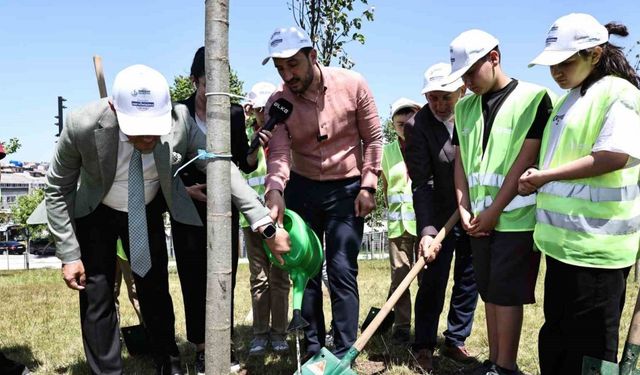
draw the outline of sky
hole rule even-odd
[[[57,95],[66,98],[67,112],[99,98],[92,58],[96,54],[102,56],[107,87],[109,93],[116,73],[130,65],[141,63],[157,69],[172,83],[175,75],[187,75],[196,49],[204,44],[205,1],[181,0],[94,1],[80,0],[0,0],[0,114],[0,140],[18,137],[23,148],[3,160],[49,161],[55,147]],[[364,75],[373,92],[382,121],[389,117],[390,104],[399,97],[407,97],[424,104],[425,100],[420,94],[424,70],[435,63],[449,61],[448,45],[459,33],[472,28],[481,28],[499,38],[503,59],[503,69],[509,76],[547,86],[558,94],[562,93],[544,67],[527,68],[527,63],[543,49],[548,28],[558,17],[573,12],[591,13],[602,23],[616,21],[625,24],[631,33],[627,38],[612,41],[630,49],[640,38],[640,7],[637,0],[614,1],[568,0],[482,0],[433,1],[421,0],[369,0],[369,5],[375,7],[375,21],[364,23],[361,32],[367,37],[364,46],[354,42],[347,44],[346,49],[356,64],[354,69]],[[295,25],[292,13],[288,8],[289,0],[230,0],[229,50],[230,64],[244,83],[245,92],[257,81],[281,82],[271,62],[262,67],[261,62],[267,53],[268,38],[276,27]],[[639,45],[632,54],[640,53]]]

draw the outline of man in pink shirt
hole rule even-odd
[[[357,258],[361,244],[365,216],[375,208],[375,191],[381,170],[382,138],[379,118],[374,99],[364,78],[358,73],[344,69],[320,66],[317,61],[317,55],[308,36],[299,27],[277,28],[269,40],[269,56],[263,60],[263,66],[271,58],[283,82],[270,98],[267,108],[277,99],[283,98],[294,104],[291,116],[274,130],[267,159],[268,173],[266,179],[266,201],[273,217],[281,224],[285,205],[302,216],[324,242],[333,319],[335,355],[341,359],[356,340],[358,324],[359,300],[357,281]],[[325,344],[325,324],[322,306],[321,275],[317,275],[306,286],[301,314],[310,324],[305,329],[308,356],[317,353]]]

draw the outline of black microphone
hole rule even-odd
[[[273,103],[269,109],[269,119],[260,130],[265,130],[272,131],[276,124],[280,123],[286,120],[291,114],[293,106],[290,102],[283,98],[279,98]],[[255,137],[252,141],[250,146],[248,150],[248,154],[252,154],[260,144],[259,134],[258,136],[257,133]]]

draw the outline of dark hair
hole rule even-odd
[[[309,57],[310,52],[313,50],[313,47],[304,47],[299,50],[307,57]]]
[[[398,110],[393,114],[392,118],[399,115],[404,115],[416,113],[418,110],[417,108],[413,107],[406,107]]]
[[[196,79],[203,76],[205,73],[205,46],[199,48],[196,52],[194,56],[193,61],[191,66],[190,75]]]
[[[589,87],[600,79],[608,75],[612,75],[626,80],[636,87],[640,89],[640,78],[637,73],[629,63],[623,52],[623,48],[619,47],[608,42],[601,45],[602,49],[602,54],[599,61],[588,77],[583,81],[581,89],[581,95],[584,95]],[[623,37],[628,36],[628,32],[627,27],[621,24],[611,22],[605,25],[610,35],[617,35]],[[593,48],[578,51],[578,55],[585,59],[592,53]]]

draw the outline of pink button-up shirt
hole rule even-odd
[[[361,176],[361,186],[376,188],[381,169],[382,137],[380,122],[373,96],[363,77],[358,73],[344,69],[328,67],[320,67],[324,89],[316,98],[316,92],[299,95],[291,92],[283,83],[270,98],[267,108],[277,99],[284,98],[293,104],[292,114],[284,123],[277,126],[269,143],[267,162],[268,171],[265,183],[267,192],[271,190],[283,191],[291,170],[309,179],[320,181],[335,180]]]

